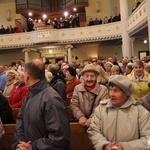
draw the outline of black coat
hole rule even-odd
[[[1,94],[0,95],[0,117],[3,124],[14,123],[14,122],[12,114],[12,110],[9,104],[7,99]]]

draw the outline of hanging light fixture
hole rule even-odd
[[[144,40],[144,44],[148,43],[147,42],[147,40]]]

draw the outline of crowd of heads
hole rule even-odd
[[[121,21],[121,17],[120,14],[116,15],[113,17],[111,15],[109,19],[106,15],[102,20],[102,18],[98,19],[96,16],[95,20],[92,18],[90,18],[88,25],[89,26],[97,25],[110,23],[114,22]]]
[[[20,29],[17,27],[12,27],[11,25],[6,27],[6,28],[2,25],[1,24],[0,33],[1,34],[7,34],[12,33],[16,33],[20,32]]]

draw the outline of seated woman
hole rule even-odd
[[[133,70],[132,63],[128,63],[125,69],[124,75],[126,76],[130,74],[132,71]]]
[[[4,89],[3,95],[7,98],[9,98],[11,92],[13,88],[15,81],[15,77],[17,73],[16,71],[12,70],[8,70],[7,73],[7,82]]]
[[[142,106],[140,102],[137,101],[131,96],[134,91],[134,87],[132,83],[126,76],[120,75],[112,75],[109,79],[109,92],[110,98],[100,102],[99,106],[95,109],[94,115],[91,122],[90,126],[88,130],[89,137],[93,144],[96,150],[147,150],[149,149],[148,144],[148,138],[150,134],[150,115],[148,111]]]
[[[111,69],[111,75],[117,75],[121,74],[120,69],[118,65],[113,65]]]
[[[12,90],[10,94],[9,100],[8,98],[11,107],[14,108],[21,108],[23,102],[26,97],[29,93],[28,89],[25,84],[24,79],[24,72],[20,72],[22,71],[18,72],[15,79],[16,81]]]
[[[76,69],[72,67],[70,67],[66,69],[66,73],[65,74],[67,83],[66,84],[66,92],[67,98],[71,98],[73,94],[75,86],[81,83],[79,79],[76,78],[76,73],[77,75],[76,70]]]
[[[111,74],[111,69],[113,65],[111,62],[106,62],[104,65],[105,70],[109,77]]]
[[[1,94],[0,95],[0,117],[3,124],[4,124],[14,123],[12,112],[12,110],[9,104],[7,99]]]
[[[150,74],[145,71],[144,70],[144,65],[142,61],[140,60],[135,60],[133,63],[133,72],[132,70],[131,74],[127,75],[127,79],[128,77],[132,82],[134,86],[135,90],[132,95],[135,99],[140,100],[148,93],[150,89],[149,86],[150,78]]]
[[[70,107],[75,118],[75,119],[79,121],[79,124],[83,125],[81,126],[89,127],[90,123],[91,123],[91,119],[93,115],[95,108],[100,104],[98,103],[104,99],[105,99],[109,98],[108,91],[107,87],[106,87],[101,84],[97,83],[97,78],[99,75],[100,74],[95,65],[91,64],[87,64],[84,68],[81,73],[83,80],[84,81],[75,87],[71,101]]]

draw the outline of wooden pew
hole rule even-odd
[[[88,140],[88,135],[86,131],[88,129],[86,128],[81,126],[78,122],[73,122],[75,123],[70,123],[70,143],[71,141],[70,146],[70,150],[94,150],[94,149],[89,139]]]
[[[16,120],[19,112],[20,110],[20,108],[12,108],[12,111],[13,119]]]
[[[16,126],[16,124],[5,124],[4,126],[5,130],[5,134],[3,138],[3,139],[0,140],[0,149],[3,150],[11,150],[11,144],[13,143],[14,139],[14,133]]]
[[[86,132],[87,128],[82,127],[78,122],[73,122],[75,123],[70,123],[70,150],[94,150],[92,144],[91,145],[89,138],[88,140],[88,136]],[[5,130],[5,134],[2,140],[0,140],[0,149],[3,150],[11,150],[11,146],[14,140],[14,133],[16,125],[17,124],[5,124],[4,126]]]

